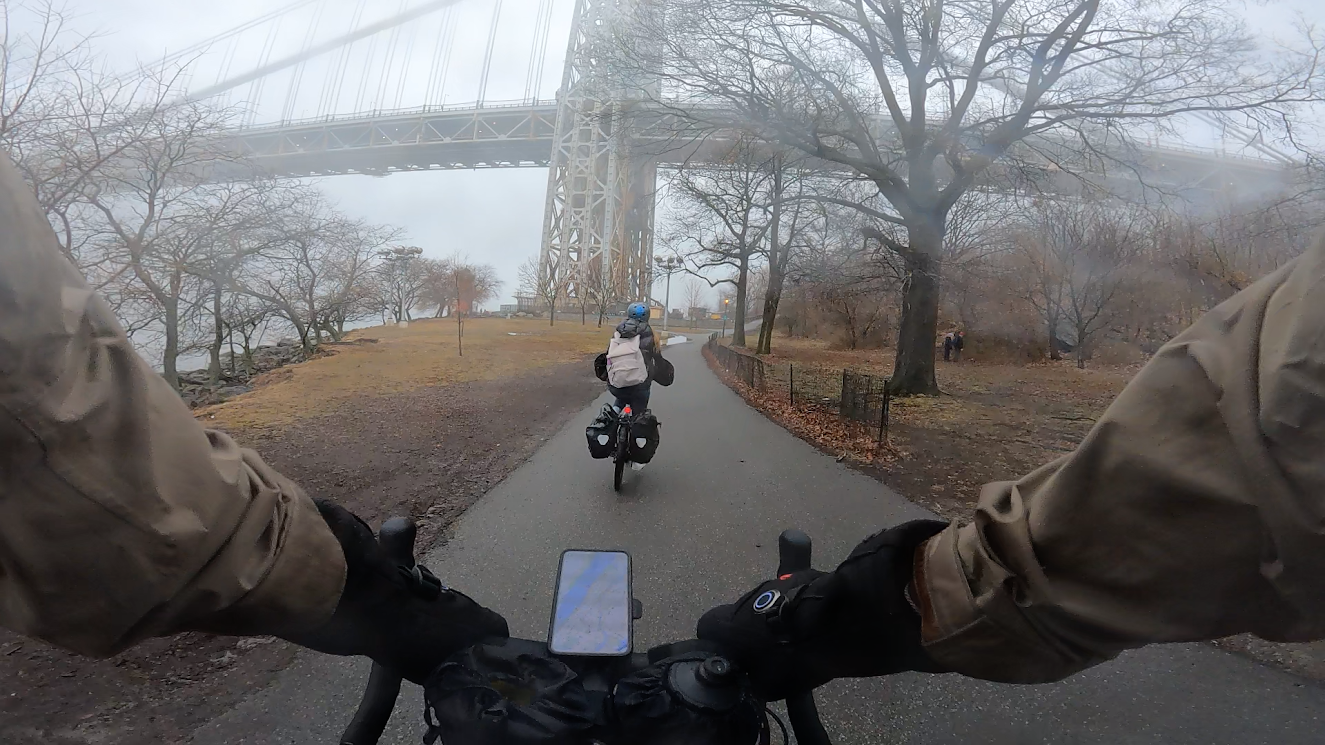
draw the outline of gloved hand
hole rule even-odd
[[[324,653],[347,656],[364,655],[420,685],[450,655],[487,638],[509,636],[507,623],[499,614],[487,609],[461,593],[442,586],[430,573],[412,576],[385,553],[368,525],[344,508],[326,500],[315,500],[319,510],[344,550],[347,569],[345,585],[336,610],[326,624],[308,631],[282,636],[289,641]]]
[[[872,677],[906,671],[946,672],[920,648],[920,619],[904,595],[911,578],[914,552],[919,545],[948,526],[943,522],[923,520],[906,523],[866,538],[831,574],[808,569],[763,583],[733,604],[716,607],[702,616],[697,625],[697,638],[719,643],[751,677],[757,691],[768,701],[779,700],[842,677]]]

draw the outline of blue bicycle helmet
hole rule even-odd
[[[632,319],[641,320],[646,320],[649,316],[649,311],[647,307],[644,303],[637,302],[629,305],[627,311],[627,316]]]

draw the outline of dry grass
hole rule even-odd
[[[892,402],[890,443],[897,458],[891,462],[884,477],[911,498],[948,515],[960,514],[973,506],[981,485],[989,481],[1014,478],[1072,449],[1140,367],[1098,365],[1079,370],[1071,361],[1023,365],[974,362],[946,363],[939,361],[936,376],[943,395],[908,397]],[[885,375],[892,371],[892,350],[836,350],[819,340],[775,338],[772,361],[811,364]]]
[[[550,327],[545,320],[484,318],[466,321],[463,358],[457,355],[456,325],[448,319],[413,321],[407,328],[373,327],[352,332],[345,343],[329,346],[331,353],[298,365],[282,368],[257,379],[256,390],[222,404],[200,409],[195,414],[209,424],[228,429],[261,428],[284,424],[329,411],[348,398],[405,391],[421,387],[503,378],[535,368],[582,360],[588,354],[604,350],[611,329],[562,321]]]

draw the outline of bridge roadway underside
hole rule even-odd
[[[394,172],[548,166],[555,129],[557,106],[551,102],[531,105],[445,110],[416,110],[325,121],[302,122],[237,131],[234,140],[236,150],[258,169],[278,177],[310,177],[349,174],[387,175]],[[1283,183],[1285,170],[1274,162],[1178,149],[1155,149],[1145,152],[1136,171],[1117,168],[1103,177],[1112,189],[1140,182],[1177,192],[1254,193]],[[651,148],[660,166],[709,161],[718,155],[705,150],[723,150],[721,142],[679,144],[669,137],[665,143],[638,142],[636,152],[642,157]],[[1072,178],[1059,175],[1051,181],[1061,181],[1070,192]]]

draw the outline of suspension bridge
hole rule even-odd
[[[299,0],[167,56],[162,62],[188,66],[187,98],[237,107],[241,112],[233,146],[256,166],[277,177],[304,177],[428,170],[537,167],[549,169],[540,262],[545,274],[569,279],[573,293],[592,273],[603,272],[629,298],[647,297],[651,285],[656,168],[707,159],[703,144],[664,148],[657,143],[676,142],[672,125],[623,127],[612,114],[620,102],[599,100],[594,83],[602,77],[599,33],[615,13],[628,12],[629,0],[356,0]],[[1247,138],[1257,157],[1155,143],[1136,166],[1150,179],[1187,191],[1267,186],[1281,177],[1287,157]],[[553,57],[560,38],[566,39],[564,58]]]

